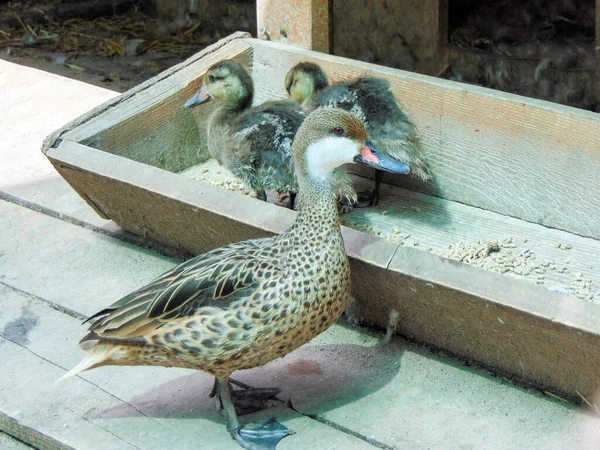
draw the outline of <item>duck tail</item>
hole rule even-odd
[[[93,346],[84,357],[82,361],[73,368],[54,383],[54,385],[64,380],[87,370],[104,365],[109,364],[107,361],[111,358],[113,351],[116,346],[114,343],[100,342]]]

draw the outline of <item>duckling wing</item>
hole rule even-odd
[[[383,153],[391,157],[404,162],[410,166],[412,174],[424,180],[430,178],[427,168],[420,155],[420,144],[416,127],[410,120],[408,115],[394,96],[390,83],[386,79],[366,77],[361,77],[351,81],[336,84],[324,90],[314,99],[313,107],[337,107],[353,113],[364,122],[370,137],[376,148]]]
[[[252,161],[255,184],[264,189],[272,189],[279,192],[288,191],[295,191],[296,184],[292,152],[292,142],[299,127],[304,119],[305,115],[298,105],[285,101],[267,102],[250,110],[240,117],[233,128],[233,135],[235,144],[240,160]]]
[[[261,282],[266,273],[275,278],[282,274],[278,266],[279,259],[271,255],[269,248],[276,238],[267,238],[262,240],[245,241],[211,251],[183,263],[162,275],[147,285],[124,297],[112,305],[89,318],[92,323],[87,334],[81,342],[100,339],[118,341],[140,341],[147,332],[157,328],[166,321],[177,320],[194,315],[201,307],[213,307],[225,309],[232,303],[251,295]],[[280,250],[276,256],[282,256]]]

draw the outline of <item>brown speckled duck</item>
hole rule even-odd
[[[334,192],[331,185],[334,169],[345,163],[358,162],[392,171],[405,171],[406,165],[377,155],[369,142],[364,125],[354,116],[340,109],[319,109],[309,115],[300,128],[292,146],[300,191],[298,213],[294,224],[280,236],[240,242],[202,254],[178,266],[90,318],[91,325],[80,346],[89,351],[82,361],[63,378],[94,368],[107,365],[143,365],[190,368],[204,371],[216,376],[218,391],[230,434],[242,447],[255,450],[274,449],[280,439],[291,433],[287,428],[273,419],[242,427],[236,415],[229,378],[234,371],[263,365],[290,352],[307,342],[332,325],[343,313],[350,290],[350,272],[341,232]]]
[[[345,82],[341,82],[330,85],[326,74],[318,64],[302,62],[292,68],[286,76],[285,86],[291,100],[302,104],[305,110],[310,111],[320,107],[332,107],[344,109],[357,115],[364,123],[374,145],[382,154],[406,164],[413,176],[425,181],[431,178],[426,165],[420,155],[420,146],[415,126],[395,97],[388,81],[380,78],[370,77],[361,77]],[[368,196],[368,205],[376,205],[379,200],[379,190],[383,175],[382,170],[375,170],[375,188]]]

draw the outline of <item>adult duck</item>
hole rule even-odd
[[[280,439],[291,432],[272,418],[257,425],[241,427],[233,403],[229,376],[234,371],[263,365],[290,352],[307,342],[332,325],[343,312],[350,292],[350,271],[342,237],[332,180],[334,168],[353,161],[392,171],[404,171],[406,165],[377,154],[369,143],[364,124],[354,116],[340,109],[319,109],[309,115],[299,130],[293,146],[300,193],[297,217],[293,225],[280,236],[235,243],[198,256],[178,266],[90,318],[91,326],[80,344],[88,352],[80,364],[66,374],[65,378],[89,369],[107,365],[143,365],[191,368],[205,371],[216,377],[218,391],[230,434],[242,447],[253,450],[274,449]]]
[[[345,82],[341,82],[330,85],[327,76],[321,67],[314,63],[302,62],[292,68],[286,75],[285,86],[291,100],[302,104],[305,110],[310,111],[320,107],[336,107],[352,112],[364,122],[372,142],[381,154],[405,163],[413,176],[425,181],[431,178],[425,163],[420,155],[420,145],[415,125],[410,121],[408,115],[394,96],[391,86],[387,80],[373,77],[361,77]],[[377,206],[383,173],[380,169],[375,171],[375,189],[368,194],[367,202],[354,206]]]

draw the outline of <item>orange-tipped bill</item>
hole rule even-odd
[[[193,96],[185,102],[184,107],[190,107],[204,103],[210,100],[211,98],[208,93],[205,87],[204,83],[203,83],[199,91]]]
[[[411,172],[409,166],[402,162],[388,157],[377,152],[370,141],[367,141],[363,147],[361,153],[354,158],[355,162],[367,165],[385,171],[394,173],[407,174]]]

